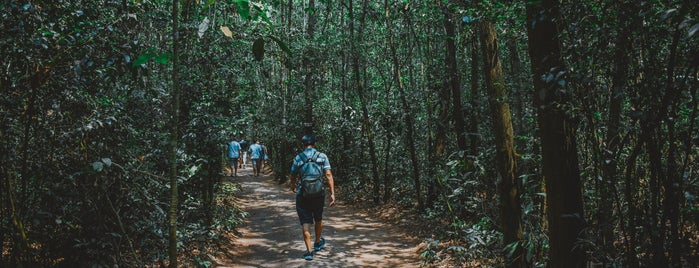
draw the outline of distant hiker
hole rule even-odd
[[[238,165],[238,161],[241,154],[241,147],[239,143],[234,140],[228,143],[228,154],[230,171],[229,176],[237,176]]]
[[[247,163],[248,151],[247,153],[248,147],[248,142],[243,139],[239,142],[241,146],[241,149],[243,153],[242,158],[242,160],[239,167],[242,168],[244,168]]]
[[[261,161],[262,148],[260,144],[259,145],[259,140],[255,140],[255,141],[249,148],[251,162],[253,169],[253,176],[259,176],[260,171],[261,167]]]
[[[325,200],[325,190],[323,186],[323,178],[326,178],[330,191],[330,206],[335,206],[334,183],[330,163],[327,155],[316,150],[314,137],[310,135],[304,135],[301,140],[304,147],[304,151],[296,156],[291,167],[290,185],[292,189],[296,194],[296,208],[300,223],[302,227],[303,238],[306,246],[306,251],[303,256],[304,260],[313,260],[313,252],[321,250],[325,245],[325,240],[322,236],[323,225],[322,221],[322,217]],[[315,240],[311,251],[311,235],[310,233],[311,225],[314,225]]]
[[[266,164],[268,159],[269,159],[268,155],[268,151],[267,148],[261,140],[259,143],[261,147],[261,151],[260,162],[261,162],[260,167],[260,171],[264,170],[265,164]]]

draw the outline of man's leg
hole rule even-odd
[[[315,224],[315,238],[314,242],[317,243],[319,243],[322,235],[323,227],[323,222],[321,221],[316,221]]]
[[[311,225],[310,223],[305,223],[301,226],[303,226],[303,237],[306,247],[307,251],[312,252],[313,252],[312,248],[311,239],[311,235],[310,231]]]
[[[257,168],[258,166],[257,164],[259,160],[257,159],[253,159],[252,162],[254,174],[256,177],[259,173],[259,169]]]
[[[233,160],[234,164],[233,166],[232,166],[234,170],[233,169],[234,173],[234,176],[237,176],[238,164],[238,160],[237,158]]]

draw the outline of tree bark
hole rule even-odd
[[[571,97],[566,85],[566,67],[562,60],[557,21],[560,21],[559,4],[558,0],[544,0],[540,2],[525,1],[527,8],[527,28],[534,86],[534,104],[538,111],[537,119],[540,130],[543,166],[542,171],[546,187],[547,218],[549,225],[549,267],[584,267],[586,262],[585,252],[578,244],[583,237],[582,231],[585,226],[580,175],[578,163],[575,121],[569,115]]]
[[[311,46],[306,46],[312,49],[306,49],[303,59],[303,65],[305,69],[304,86],[305,86],[304,95],[305,108],[304,127],[304,134],[314,134],[313,101],[315,82],[313,76],[314,65],[312,62],[311,57],[313,57],[314,53]],[[309,0],[308,13],[308,21],[306,35],[307,43],[313,43],[314,39],[315,27],[316,21],[315,0]]]
[[[400,95],[403,111],[403,115],[406,122],[406,146],[410,153],[412,168],[412,174],[414,183],[416,199],[418,203],[418,210],[421,211],[424,209],[424,202],[422,197],[420,176],[418,159],[415,144],[414,123],[413,116],[411,112],[411,107],[408,102],[403,83],[401,78],[400,65],[398,59],[394,37],[392,31],[392,23],[390,20],[390,10],[388,0],[385,0],[385,10],[387,34],[389,38],[389,42],[390,52],[393,64],[393,78],[397,83],[398,90]]]
[[[172,36],[173,40],[172,71],[172,96],[171,119],[169,143],[169,157],[170,165],[169,170],[170,192],[170,207],[168,215],[169,231],[169,247],[168,251],[169,261],[169,267],[174,268],[178,267],[177,252],[178,254],[177,243],[177,225],[178,203],[178,176],[177,151],[179,140],[179,120],[180,100],[179,65],[179,0],[173,0],[172,15],[173,31]]]
[[[514,247],[514,251],[504,250],[505,265],[510,268],[519,267],[525,267],[525,256],[523,255],[521,214],[520,193],[521,186],[515,172],[515,163],[513,130],[510,109],[507,97],[508,96],[502,71],[497,36],[493,23],[483,20],[480,24],[481,41],[482,46],[485,84],[488,90],[491,113],[496,146],[496,155],[498,170],[500,176],[498,185],[500,204],[500,213],[505,247]]]
[[[461,98],[461,88],[460,79],[458,73],[456,54],[456,47],[455,42],[456,38],[455,27],[451,19],[451,13],[445,8],[443,11],[444,18],[443,19],[444,28],[446,36],[445,41],[445,63],[446,79],[445,86],[451,90],[452,104],[452,119],[454,123],[455,131],[457,139],[457,146],[460,151],[464,151],[467,149],[466,134]]]
[[[605,146],[603,153],[602,184],[599,190],[602,197],[612,196],[615,191],[615,186],[618,179],[618,158],[617,153],[621,144],[620,126],[622,106],[624,98],[624,88],[626,84],[628,73],[629,51],[632,49],[630,35],[632,31],[633,27],[626,27],[629,18],[634,13],[629,11],[629,5],[618,4],[619,16],[617,22],[620,28],[617,37],[614,55],[614,67],[612,77],[612,83],[609,95],[608,117],[606,125]],[[613,218],[613,210],[612,203],[607,200],[600,201],[599,225],[601,229],[601,243],[607,253],[614,255],[615,249],[612,244],[615,240],[613,231],[614,227]]]
[[[357,44],[362,42],[363,36],[364,22],[367,10],[367,0],[362,0],[362,15],[360,19],[360,27],[355,35],[354,22],[354,11],[353,1],[349,0],[349,11],[350,25],[349,23],[350,36],[353,36],[354,42],[351,42],[352,56],[352,65],[355,83],[357,92],[360,102],[362,114],[362,128],[365,134],[369,148],[369,156],[371,161],[372,179],[374,183],[380,182],[377,164],[378,164],[374,139],[369,116],[365,91],[365,85],[361,78],[362,72],[360,66],[360,53]],[[375,196],[373,201],[377,204],[380,200],[380,196]],[[380,185],[376,185],[374,190],[376,194],[376,188]]]
[[[476,27],[474,27],[471,43],[471,81],[470,85],[471,101],[470,124],[469,136],[470,138],[470,153],[474,156],[478,154],[479,134],[478,128],[479,124],[479,119],[477,115],[479,108],[479,95],[478,91],[479,83],[479,66],[478,31]]]

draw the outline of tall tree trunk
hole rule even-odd
[[[362,0],[362,14],[360,20],[360,26],[356,34],[354,30],[354,22],[353,1],[349,0],[349,14],[350,24],[349,26],[350,34],[353,38],[354,42],[351,42],[352,52],[352,64],[355,83],[357,88],[357,92],[360,102],[362,114],[362,128],[365,134],[369,148],[369,155],[371,162],[372,180],[374,183],[379,182],[378,163],[376,153],[375,145],[367,104],[367,100],[365,92],[366,85],[361,78],[362,74],[366,74],[366,71],[362,72],[360,66],[360,53],[357,44],[363,42],[363,33],[364,25],[367,9],[367,0]],[[380,202],[380,197],[375,195],[374,202]]]
[[[384,152],[385,152],[384,163],[384,176],[383,174],[384,181],[384,185],[383,202],[386,203],[390,201],[391,197],[392,188],[393,180],[390,174],[391,169],[390,166],[391,160],[390,156],[393,134],[391,130],[388,127],[387,129]],[[390,124],[386,124],[387,126]]]
[[[547,216],[549,227],[549,267],[585,267],[586,257],[583,248],[578,245],[582,238],[585,225],[577,151],[576,129],[574,120],[568,116],[571,103],[570,93],[565,87],[567,70],[562,60],[558,26],[556,22],[560,21],[559,4],[558,0],[543,0],[539,2],[525,1],[527,8],[527,28],[534,86],[534,104],[538,111],[538,122],[540,130],[543,165],[542,171],[546,187]]]
[[[618,166],[618,151],[621,144],[620,126],[622,106],[627,78],[629,57],[628,52],[632,49],[630,35],[633,27],[627,27],[629,18],[635,12],[630,12],[629,5],[625,4],[619,4],[617,8],[619,9],[618,25],[621,27],[617,36],[614,57],[614,68],[612,76],[612,83],[609,95],[608,119],[606,126],[607,131],[605,137],[605,149],[603,152],[602,184],[599,190],[601,197],[608,197],[613,195],[615,191],[615,187],[618,177],[617,164]],[[614,236],[613,209],[612,202],[607,202],[610,200],[602,200],[600,204],[599,223],[601,230],[601,243],[607,253],[615,256],[615,248],[612,244],[615,240]]]
[[[433,83],[430,86],[437,92],[438,98],[437,106],[438,112],[436,123],[435,143],[434,148],[435,152],[434,153],[436,157],[434,159],[435,163],[441,162],[441,158],[445,156],[448,143],[448,135],[450,115],[449,106],[451,101],[450,98],[450,91],[445,78],[441,84]],[[439,81],[441,73],[440,71],[434,72],[433,70],[429,75],[434,77],[430,77],[429,80],[435,81]],[[444,3],[438,2],[434,8],[440,8]],[[431,53],[429,55],[435,59],[433,60],[438,60],[436,56],[432,56]],[[442,69],[436,66],[435,70],[440,70]],[[429,51],[433,53],[437,51]]]
[[[178,203],[178,176],[177,151],[179,140],[179,122],[180,98],[179,67],[179,0],[173,0],[172,15],[173,31],[172,35],[173,41],[172,64],[172,100],[170,129],[169,146],[169,157],[170,165],[169,170],[170,192],[170,206],[168,215],[169,231],[169,248],[168,252],[169,260],[169,267],[174,268],[178,267],[177,252],[178,254],[177,243],[177,225]]]
[[[470,138],[470,153],[474,156],[478,154],[479,133],[478,129],[479,123],[478,113],[479,103],[479,95],[478,91],[479,81],[479,66],[478,31],[476,27],[474,27],[471,40],[471,80],[470,87],[471,101],[470,124],[469,136]]]
[[[452,102],[452,119],[454,122],[455,131],[457,139],[457,146],[460,151],[464,151],[467,149],[466,134],[463,112],[463,106],[461,100],[461,86],[458,72],[456,54],[456,47],[455,42],[456,38],[455,27],[451,19],[452,14],[448,10],[447,8],[443,8],[443,23],[446,36],[445,41],[445,57],[446,81],[445,85],[451,90]]]
[[[671,118],[677,118],[678,109],[668,107],[676,107],[682,91],[676,83],[676,72],[679,42],[684,33],[684,29],[682,29],[680,24],[675,24],[672,34],[672,41],[669,48],[668,64],[666,68],[666,75],[665,79],[666,87],[666,92],[662,101],[666,116],[671,120],[663,120],[666,125],[667,131],[667,145],[668,143],[666,171],[663,183],[663,187],[665,193],[663,203],[664,216],[663,223],[668,225],[670,233],[668,238],[670,241],[670,247],[669,252],[670,256],[671,266],[676,267],[681,266],[680,260],[681,244],[679,234],[680,214],[679,207],[681,192],[683,188],[683,179],[680,179],[683,170],[678,170],[677,156],[678,150],[676,141],[677,139],[675,131],[676,121]],[[680,9],[680,16],[683,17],[688,11],[688,3],[685,1]]]
[[[424,208],[424,202],[422,196],[420,178],[419,166],[414,136],[414,125],[413,116],[411,112],[411,107],[408,102],[403,83],[401,78],[400,65],[398,58],[394,37],[392,31],[392,22],[390,19],[390,14],[389,1],[385,0],[385,6],[386,26],[387,34],[389,38],[389,42],[390,52],[393,64],[393,79],[396,81],[400,96],[403,110],[403,115],[406,122],[406,146],[410,153],[415,191],[416,198],[418,203],[418,208],[421,212]]]
[[[342,55],[341,74],[342,105],[342,115],[343,125],[349,125],[352,111],[349,104],[349,93],[350,95],[349,77],[350,67],[349,69],[350,59],[349,55],[354,51],[349,51],[350,48],[345,46],[341,50]],[[342,152],[349,152],[352,150],[351,141],[351,129],[347,127],[341,127],[342,135]],[[355,159],[346,153],[344,153],[339,156],[343,164],[344,163],[349,163],[345,166],[350,166],[355,163],[349,162]],[[342,28],[349,27],[350,21],[345,19],[345,15],[340,16]],[[345,172],[340,170],[335,176],[338,178],[344,178]],[[349,43],[353,42],[353,36],[350,34],[345,42]],[[341,13],[344,14],[344,9]]]
[[[312,59],[313,55],[315,54],[309,45],[305,52],[303,58],[303,65],[305,69],[304,86],[305,86],[304,95],[305,108],[304,127],[304,134],[314,134],[313,104],[315,88],[314,73],[314,65]],[[308,19],[306,35],[307,42],[313,43],[315,30],[316,19],[315,0],[309,0],[309,5],[307,11],[308,15]]]
[[[498,185],[500,204],[500,214],[502,225],[504,244],[508,247],[514,247],[514,250],[503,250],[506,267],[526,267],[526,262],[522,245],[522,232],[520,194],[521,186],[515,172],[515,161],[513,131],[509,104],[507,100],[507,91],[502,71],[497,36],[493,23],[486,21],[480,22],[481,41],[482,45],[485,83],[488,90],[491,113],[496,146],[496,158],[500,177]]]
[[[516,136],[524,135],[529,129],[525,124],[525,111],[524,107],[525,103],[524,99],[526,92],[525,88],[527,82],[523,80],[522,63],[519,53],[518,43],[519,39],[515,36],[510,36],[507,41],[507,48],[509,52],[509,62],[512,79],[514,85],[509,95],[511,100],[512,108],[512,112],[514,116],[513,127]],[[523,139],[515,139],[515,151],[523,151],[527,141]],[[515,19],[509,19],[508,21],[509,27],[516,28]]]

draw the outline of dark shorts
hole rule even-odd
[[[229,166],[236,166],[238,161],[238,158],[229,158]]]
[[[301,225],[308,223],[309,224],[314,224],[314,222],[322,221],[322,217],[325,199],[324,196],[315,198],[305,198],[297,194],[296,199],[296,208],[299,219]]]

